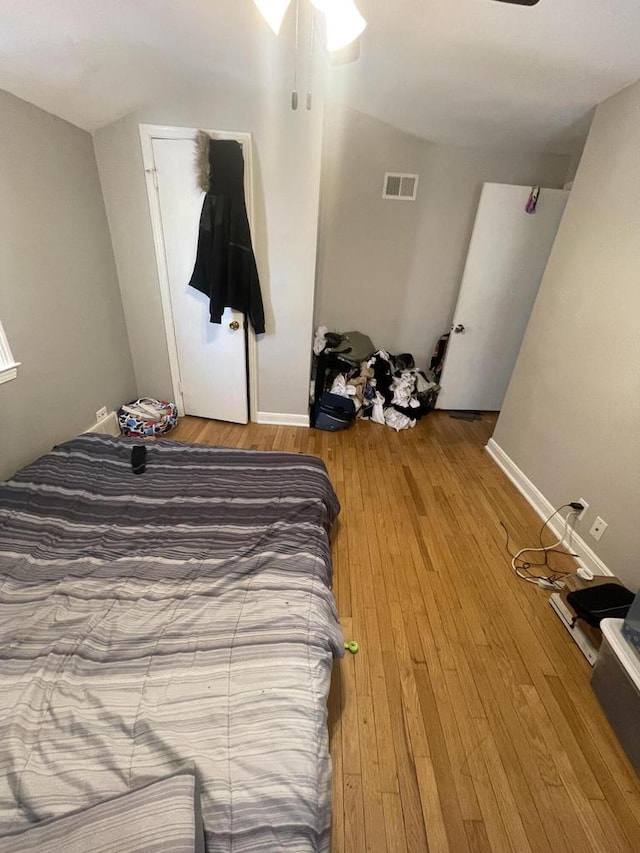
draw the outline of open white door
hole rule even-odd
[[[222,318],[222,325],[209,322],[209,300],[205,295],[188,286],[196,256],[199,220],[204,194],[197,186],[195,168],[194,131],[189,129],[141,127],[145,167],[149,176],[148,187],[160,282],[175,396],[181,413],[246,424],[249,416],[248,393],[247,345],[253,343],[251,330],[245,328],[245,318],[241,313],[228,308]],[[250,174],[244,181],[249,192]],[[245,149],[245,164],[247,159],[246,141],[242,138]],[[237,138],[232,134],[225,134],[225,138]]]
[[[531,187],[484,183],[453,321],[452,331],[442,374],[438,408],[456,410],[498,411],[501,407],[539,287],[568,197],[568,191],[542,188],[535,214],[526,214],[525,209]]]

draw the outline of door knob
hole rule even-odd
[[[462,324],[457,324],[454,329],[454,333],[458,334],[466,332],[465,331],[465,326]]]
[[[239,330],[240,326],[239,322],[234,320],[235,321],[230,322],[229,327],[230,329],[234,331]]]

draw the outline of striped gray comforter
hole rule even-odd
[[[62,817],[38,822],[25,829],[0,837],[0,853],[100,853],[204,853],[204,840],[202,819],[200,815],[198,786],[193,773],[181,773]]]
[[[332,595],[329,529],[340,509],[322,461],[308,456],[223,449],[166,442],[148,443],[146,474],[134,476],[129,461],[132,442],[88,435],[59,446],[0,486],[0,834],[101,801],[181,769],[194,767],[200,781],[208,851],[328,851],[330,823],[330,766],[326,721],[326,701],[333,656],[342,654],[342,638]]]

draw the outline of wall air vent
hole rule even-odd
[[[412,201],[416,200],[419,176],[417,174],[395,173],[385,173],[382,198],[386,199],[405,200]]]

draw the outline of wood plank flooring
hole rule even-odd
[[[503,519],[517,548],[537,542],[539,519],[483,450],[496,422],[491,415],[470,424],[438,411],[403,433],[362,421],[346,432],[334,434],[300,428],[251,425],[244,427],[185,417],[171,437],[181,440],[258,449],[308,452],[323,457],[343,507],[334,540],[334,588],[345,637],[360,642],[360,652],[336,664],[328,706],[333,772],[333,853],[446,853],[585,851],[640,851],[640,783],[608,724],[589,686],[590,668],[547,603],[549,594],[514,577],[504,550]]]

